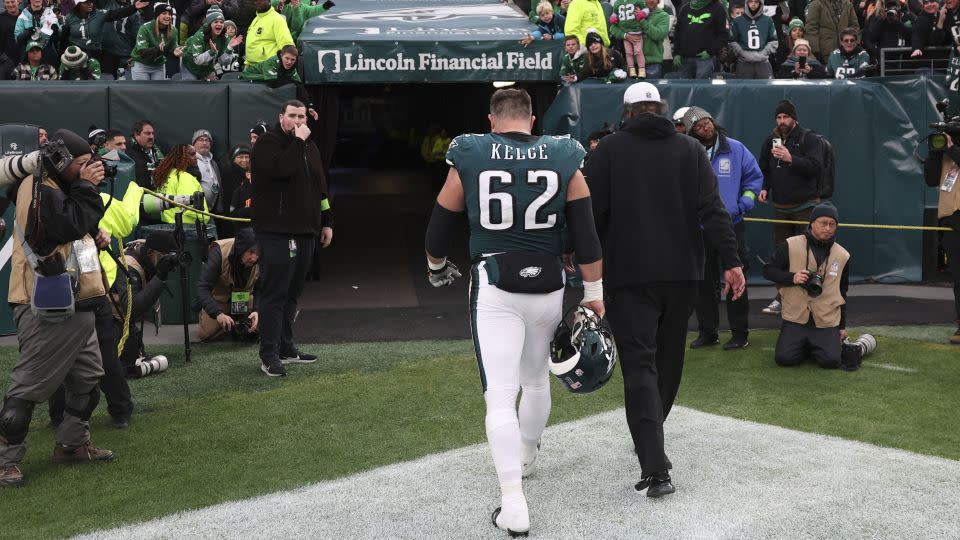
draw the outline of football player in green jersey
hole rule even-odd
[[[425,238],[430,283],[438,287],[452,283],[461,274],[446,257],[458,215],[466,211],[469,224],[471,266],[470,303],[472,331],[486,406],[485,427],[501,489],[501,506],[494,511],[493,524],[513,535],[526,535],[531,525],[521,479],[533,472],[540,439],[551,409],[548,362],[550,341],[562,315],[564,273],[562,261],[565,234],[569,237],[582,270],[585,291],[583,303],[600,316],[604,315],[601,250],[594,223],[588,187],[579,169],[586,151],[571,137],[531,136],[534,119],[529,95],[521,89],[500,89],[491,97],[490,114],[491,134],[460,135],[451,142],[446,158],[451,168],[435,205]],[[518,411],[517,395],[522,390]]]

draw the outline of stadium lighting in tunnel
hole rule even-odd
[[[504,88],[512,86],[516,84],[514,81],[495,81],[492,83],[495,88]]]

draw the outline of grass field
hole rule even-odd
[[[460,341],[334,345],[303,349],[320,352],[324,360],[313,365],[293,366],[287,379],[270,379],[259,373],[253,348],[197,346],[191,366],[175,362],[166,374],[131,382],[138,409],[130,430],[113,430],[102,410],[92,420],[94,443],[117,451],[118,460],[111,464],[67,467],[48,464],[54,433],[46,424],[45,408],[40,405],[28,441],[31,446],[23,467],[28,483],[23,489],[0,491],[0,538],[52,538],[149,519],[179,511],[299,486],[482,441],[482,400],[471,343]],[[679,403],[704,411],[960,460],[960,435],[951,419],[960,406],[958,349],[930,342],[882,337],[882,329],[873,330],[880,336],[878,351],[859,372],[822,371],[811,365],[786,370],[772,365],[773,332],[753,332],[751,349],[734,353],[693,351],[689,355]],[[554,424],[622,406],[622,387],[618,378],[596,395],[572,396],[554,384]],[[17,352],[12,347],[0,349],[0,383],[4,386]],[[177,347],[162,351],[177,359]]]

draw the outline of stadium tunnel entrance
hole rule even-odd
[[[462,133],[488,133],[489,100],[496,88],[489,82],[449,84],[377,84],[312,87],[321,116],[319,140],[322,152],[329,163],[329,181],[335,215],[334,240],[330,248],[321,251],[301,300],[301,310],[408,308],[417,309],[437,302],[462,304],[465,283],[450,290],[434,291],[424,277],[423,235],[436,197],[449,169],[443,158],[450,139]],[[534,114],[539,118],[533,132],[541,133],[540,121],[556,94],[556,83],[517,83],[532,95]],[[457,233],[452,258],[459,264],[467,262],[466,230]]]

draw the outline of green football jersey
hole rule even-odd
[[[446,155],[447,163],[457,169],[463,186],[470,232],[469,250],[472,258],[491,253],[526,251],[562,255],[567,188],[572,177],[581,166],[586,152],[579,142],[567,136],[536,136],[519,133],[491,134],[465,134],[457,137],[451,142]]]

